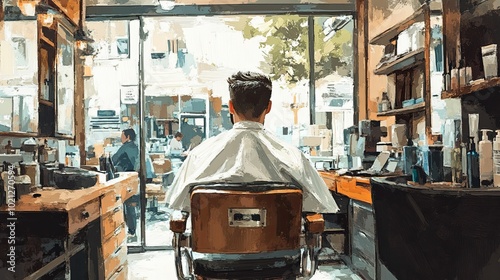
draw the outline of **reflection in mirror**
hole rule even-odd
[[[73,53],[74,39],[71,33],[60,24],[58,25],[57,46],[57,93],[57,134],[73,135],[74,125],[74,119],[73,115],[74,109],[74,88],[75,84],[74,69],[74,57]]]
[[[36,106],[37,98],[36,99],[37,91],[36,87],[24,87],[20,91],[18,87],[12,90],[4,90],[0,89],[0,132],[29,132],[36,133],[38,120],[34,117],[37,116]]]
[[[9,114],[8,112],[12,112],[13,108],[13,104],[12,99],[11,97],[0,97],[0,131],[2,132],[6,132],[11,131],[12,127],[12,113]]]
[[[37,29],[37,24],[36,20],[23,20],[21,21],[5,21],[0,24],[0,128],[0,132],[18,132],[37,133],[38,129],[38,93],[37,86],[38,82],[37,78],[38,74],[37,51],[37,32],[32,31]]]

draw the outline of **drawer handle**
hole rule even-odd
[[[360,231],[358,231],[359,234],[365,238],[368,238],[366,234],[364,232]]]
[[[121,231],[122,227],[118,227],[120,228],[115,229],[113,236],[117,236]]]
[[[123,246],[121,246],[118,248],[117,249],[113,254],[115,256],[117,256],[120,251],[121,250]]]
[[[122,264],[117,270],[116,272],[118,273],[122,271],[124,268],[124,267]]]
[[[122,200],[121,199],[121,195],[117,195],[116,197],[116,201]]]
[[[81,214],[84,219],[88,219],[90,216],[89,212],[87,211],[82,211],[82,213]]]
[[[119,211],[120,211],[121,207],[119,206],[118,206],[114,208],[113,212],[115,213]]]
[[[127,192],[132,192],[132,188],[127,188]]]

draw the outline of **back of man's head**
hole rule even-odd
[[[237,113],[242,115],[249,119],[253,119],[259,117],[267,108],[271,97],[272,89],[272,81],[265,75],[250,71],[244,72],[241,71],[228,78],[227,82],[229,83],[230,98]]]
[[[125,136],[125,137],[129,137],[130,142],[131,141],[135,141],[136,137],[136,133],[135,133],[134,129],[130,128],[128,129],[123,130],[123,132]]]

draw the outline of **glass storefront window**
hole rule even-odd
[[[116,150],[120,145],[120,134],[123,129],[131,127],[138,131],[140,121],[143,125],[146,147],[142,154],[146,159],[147,183],[145,187],[146,205],[145,222],[146,246],[171,246],[172,234],[169,229],[169,220],[173,212],[166,204],[165,195],[186,154],[204,140],[231,128],[227,106],[229,98],[226,78],[238,71],[257,71],[270,75],[273,81],[273,108],[266,119],[265,127],[286,141],[299,145],[299,135],[304,134],[309,123],[309,47],[315,48],[316,96],[317,119],[323,123],[329,123],[329,129],[337,131],[352,124],[352,20],[346,20],[345,24],[334,24],[336,17],[315,17],[315,37],[322,41],[310,47],[308,42],[308,17],[292,15],[282,16],[239,16],[192,17],[157,17],[144,19],[144,28],[148,35],[143,44],[144,73],[138,73],[139,57],[139,25],[137,21],[89,22],[88,26],[97,42],[105,53],[95,60],[93,69],[94,75],[86,89],[86,103],[89,119],[87,126],[88,136],[87,143],[94,148],[103,145],[103,151]],[[144,119],[139,121],[139,107],[133,97],[140,92],[139,75],[144,77]],[[181,142],[182,151],[173,152],[173,142],[177,131],[183,134]],[[133,240],[140,241],[140,220],[137,215],[137,235]],[[334,35],[323,33],[325,26],[336,29]],[[111,110],[105,121],[100,115]],[[108,51],[113,41],[115,53]],[[122,98],[124,93],[128,95],[127,102]],[[136,212],[141,208],[138,202],[135,207]]]

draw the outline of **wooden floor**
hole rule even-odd
[[[145,280],[168,279],[176,279],[176,276],[174,264],[174,256],[172,250],[165,250],[163,251],[153,251],[144,253],[132,254],[128,254],[129,270],[128,279],[135,280]],[[355,275],[349,268],[342,264],[329,264],[320,266],[319,269],[311,280],[363,280],[359,276]]]

